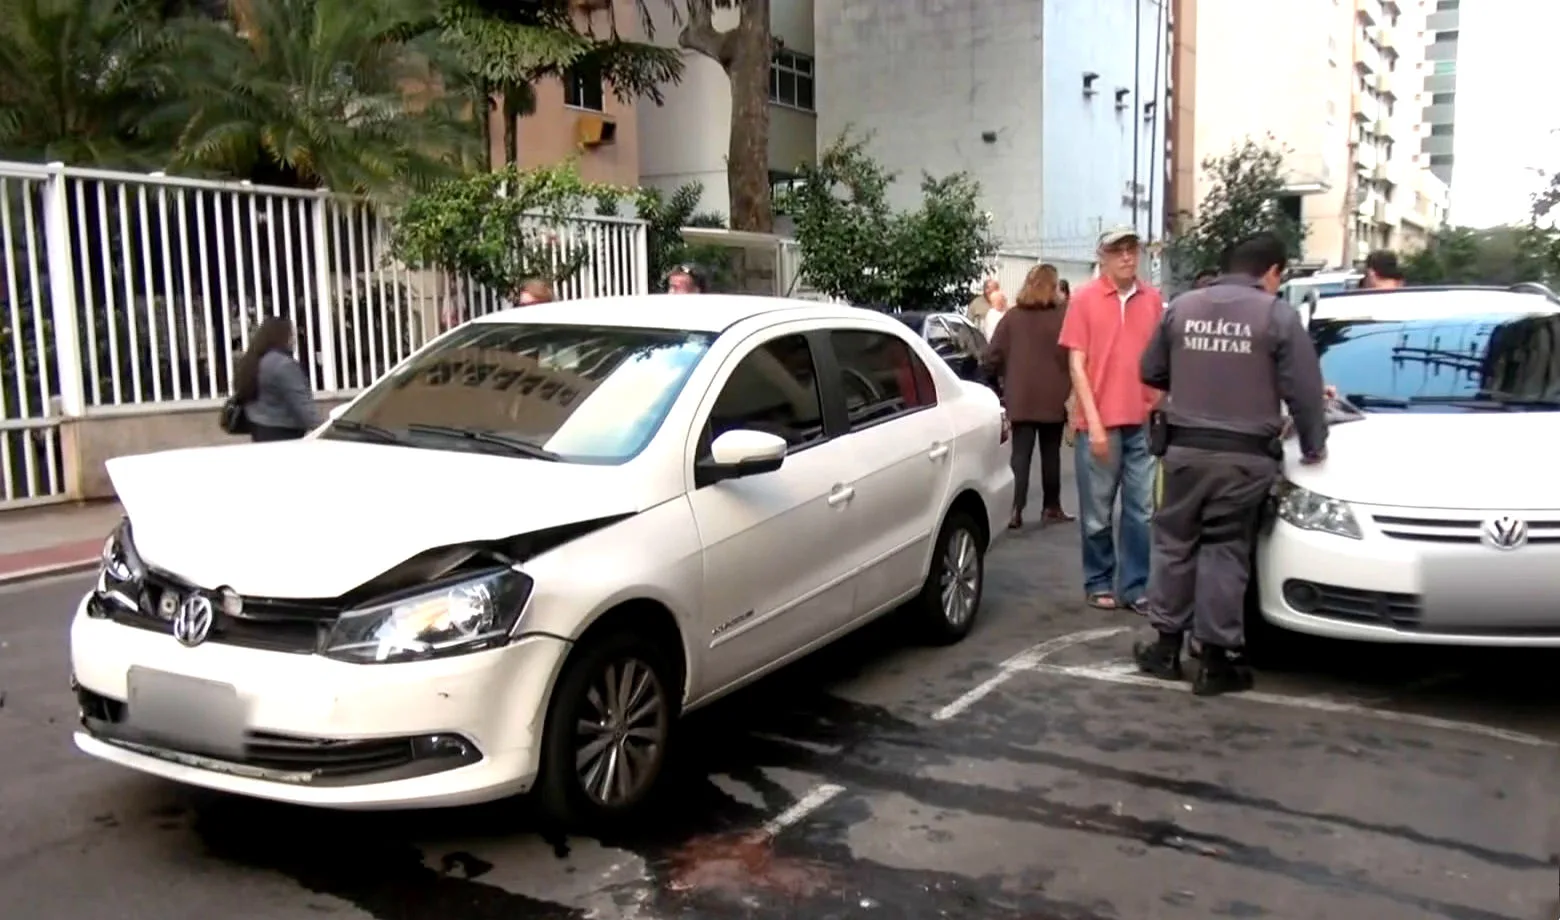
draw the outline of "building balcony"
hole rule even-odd
[[[1432,216],[1413,208],[1405,208],[1400,216],[1402,223],[1428,230],[1437,229],[1436,222]]]
[[[1395,139],[1397,132],[1392,120],[1388,118],[1379,118],[1374,122],[1373,131],[1378,138],[1391,139]]]
[[[1355,43],[1355,66],[1364,73],[1371,74],[1379,72],[1382,68],[1381,52],[1363,36],[1359,36]]]
[[[1382,0],[1356,0],[1356,10],[1359,17],[1368,24],[1372,25],[1386,21]]]
[[[1368,124],[1380,119],[1381,107],[1379,102],[1375,97],[1363,92],[1356,92],[1352,101],[1354,118],[1358,121]]]
[[[1384,52],[1398,53],[1399,49],[1397,41],[1396,28],[1389,25],[1382,25],[1377,27],[1375,36],[1377,43]]]
[[[1383,70],[1377,74],[1374,83],[1377,93],[1382,96],[1396,98],[1397,74],[1391,71]]]
[[[1432,12],[1427,18],[1425,30],[1429,33],[1459,30],[1460,16],[1460,11],[1452,10],[1450,11],[1440,11]]]
[[[1368,172],[1374,170],[1381,161],[1378,150],[1374,144],[1368,141],[1357,144],[1354,159],[1357,168]]]
[[[1390,202],[1382,198],[1378,198],[1373,202],[1371,214],[1376,223],[1388,224],[1393,223]]]
[[[1381,159],[1376,164],[1371,174],[1373,179],[1378,182],[1388,182],[1396,184],[1396,172],[1390,160],[1386,159]]]

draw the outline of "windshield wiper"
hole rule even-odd
[[[366,435],[371,439],[388,444],[398,444],[403,443],[403,438],[394,431],[380,426],[349,419],[337,419],[330,422],[328,430],[339,430],[343,432]]]
[[[1385,408],[1406,409],[1418,405],[1440,405],[1484,411],[1507,411],[1528,406],[1527,401],[1476,394],[1465,396],[1423,396],[1401,397],[1378,396],[1369,394],[1347,394],[1341,398],[1358,408]],[[1538,406],[1547,403],[1533,403]],[[1560,406],[1560,401],[1552,404]]]
[[[523,439],[512,437],[489,431],[466,429],[449,426],[425,424],[411,424],[406,427],[410,433],[455,438],[501,448],[511,453],[533,459],[555,462],[562,461],[561,456],[534,443]]]
[[[1342,394],[1341,399],[1357,408],[1407,408],[1410,404],[1409,400],[1396,397],[1377,396],[1369,394]]]

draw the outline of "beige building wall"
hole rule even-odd
[[[1353,0],[1197,0],[1195,16],[1195,132],[1191,162],[1197,164],[1195,199],[1200,202],[1210,186],[1200,166],[1205,159],[1225,154],[1249,138],[1285,148],[1289,192],[1298,198],[1300,215],[1306,234],[1301,259],[1310,265],[1338,265],[1343,260],[1349,171],[1350,89],[1354,72],[1352,53]]]
[[[639,135],[637,102],[621,103],[608,87],[604,87],[599,111],[566,102],[564,81],[548,79],[535,86],[536,106],[534,113],[519,119],[517,139],[519,166],[526,168],[555,164],[575,156],[581,176],[588,181],[632,187],[639,186]],[[617,30],[627,40],[643,41],[643,34],[635,0],[612,0]],[[581,144],[579,131],[600,120],[613,124],[616,134],[611,142],[594,145]],[[591,16],[597,35],[607,34],[609,18],[605,11],[588,12],[595,3],[580,3],[575,16],[583,22]],[[501,117],[495,114],[491,159],[495,164],[503,161]]]

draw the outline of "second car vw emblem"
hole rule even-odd
[[[213,623],[214,609],[211,600],[204,595],[196,593],[186,598],[180,606],[172,624],[174,637],[182,644],[191,647],[201,644],[208,638]]]

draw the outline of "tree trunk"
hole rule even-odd
[[[721,65],[728,78],[732,103],[727,160],[730,228],[763,233],[772,232],[773,222],[768,156],[769,115],[768,92],[770,64],[773,52],[770,30],[770,0],[740,0],[741,11],[738,27],[728,32],[716,32],[711,24],[711,0],[688,0],[688,19],[679,37],[679,44],[713,59]]]

